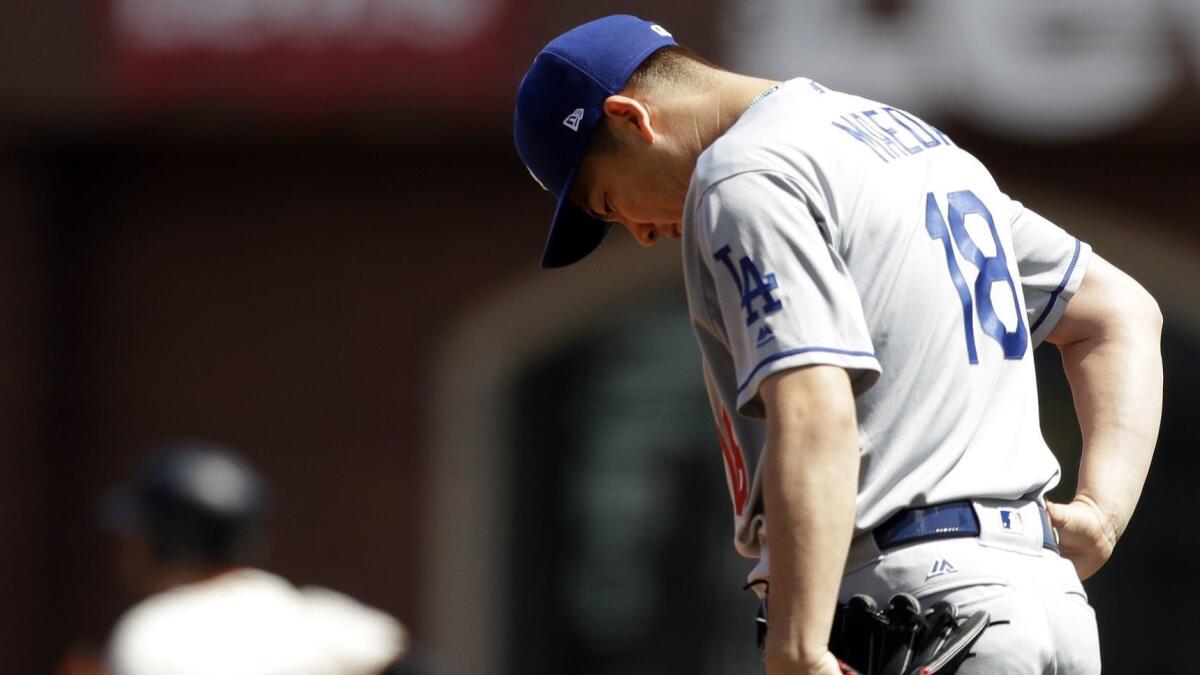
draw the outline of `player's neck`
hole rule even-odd
[[[775,81],[732,73],[721,73],[709,104],[707,114],[711,121],[703,148],[708,146],[732,127],[755,101],[766,91],[780,83]]]
[[[715,77],[711,87],[707,87],[682,104],[689,108],[688,145],[695,159],[730,128],[762,93],[780,83],[775,81],[726,72],[720,72]]]

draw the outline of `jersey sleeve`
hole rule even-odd
[[[1091,247],[1031,210],[1015,202],[1016,209],[1012,227],[1013,242],[1027,313],[1027,318],[1033,346],[1040,344],[1053,329],[1062,316],[1068,302],[1082,283],[1091,254]]]
[[[700,200],[697,220],[701,227],[701,252],[711,276],[715,295],[713,323],[722,329],[737,373],[737,408],[744,414],[760,417],[765,414],[757,392],[762,381],[774,372],[821,363],[846,368],[858,393],[876,381],[880,369],[864,316],[861,300],[845,263],[833,244],[830,231],[814,214],[819,212],[792,178],[776,172],[757,171],[738,174],[711,186]]]

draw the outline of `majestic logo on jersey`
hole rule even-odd
[[[749,492],[749,481],[741,448],[738,444],[735,437],[728,411],[722,408],[722,416],[723,428],[718,424],[717,432],[719,443],[726,467],[733,504],[736,516],[741,517],[745,508]]]
[[[779,288],[774,273],[762,274],[755,263],[747,256],[743,256],[736,267],[731,258],[731,247],[727,245],[716,252],[712,258],[723,264],[731,276],[741,298],[741,305],[746,314],[746,325],[750,326],[760,318],[759,309],[763,315],[769,315],[782,309],[783,304],[771,294]],[[754,308],[757,302],[761,302],[760,309]]]
[[[661,36],[666,37],[672,37],[671,33],[661,26],[657,24],[652,24],[650,29]]]
[[[954,565],[946,558],[939,558],[934,560],[925,580],[946,574],[952,574],[958,571]]]
[[[999,512],[1001,520],[1001,525],[1004,530],[1016,534],[1023,534],[1023,522],[1019,512],[1007,509],[1001,509]]]
[[[775,339],[774,334],[770,327],[764,324],[760,329],[757,337],[756,344],[757,348],[761,348]]]
[[[576,132],[579,130],[579,126],[584,114],[584,108],[577,108],[563,120],[563,125]]]

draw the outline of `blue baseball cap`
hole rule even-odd
[[[555,268],[569,265],[584,258],[598,246],[611,228],[611,224],[593,218],[569,200],[568,195],[591,135],[604,116],[603,103],[608,97],[621,91],[634,71],[652,54],[662,48],[676,44],[670,33],[657,24],[629,15],[612,15],[581,25],[555,38],[538,55],[519,86],[514,122],[514,138],[518,154],[536,181],[557,198],[557,205],[541,261],[542,268]]]

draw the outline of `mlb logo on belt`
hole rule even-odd
[[[1006,531],[1015,534],[1023,534],[1023,523],[1020,513],[1014,510],[1006,509],[999,509],[1002,528]]]

